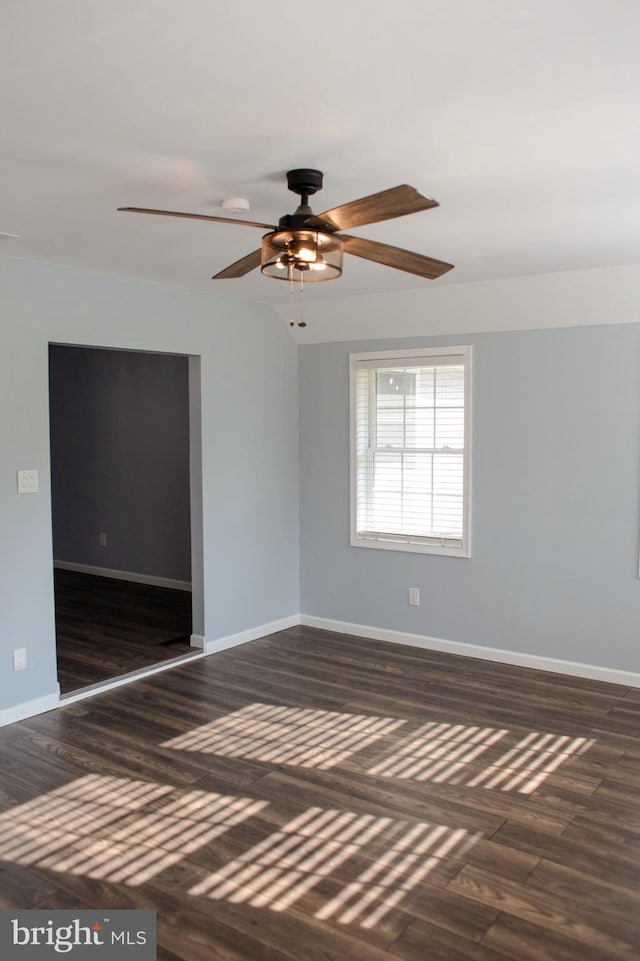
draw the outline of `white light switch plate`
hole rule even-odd
[[[39,479],[37,470],[17,470],[17,489],[19,494],[31,493],[35,493],[39,491]]]

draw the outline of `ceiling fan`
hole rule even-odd
[[[263,237],[261,246],[213,276],[214,280],[242,277],[259,266],[263,274],[274,279],[307,283],[332,280],[341,276],[344,252],[432,280],[452,269],[454,265],[397,247],[341,233],[346,229],[382,221],[439,206],[435,200],[425,197],[410,185],[400,185],[314,215],[308,203],[308,198],[323,187],[323,173],[315,169],[303,168],[287,172],[288,189],[300,196],[300,203],[295,212],[281,217],[276,225],[220,216],[134,207],[121,207],[121,211],[243,225],[268,231]]]

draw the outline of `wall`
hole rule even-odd
[[[389,337],[391,329],[395,338],[447,335],[451,333],[473,333],[630,323],[637,323],[640,303],[640,264],[634,264],[531,275],[466,283],[455,283],[456,271],[446,275],[443,282],[418,281],[419,286],[402,291],[363,295],[356,298],[332,297],[329,310],[325,300],[308,298],[305,308],[306,328],[292,327],[292,334],[299,343],[347,341]],[[284,322],[289,314],[286,305],[278,308]]]
[[[57,688],[53,608],[48,389],[48,351],[50,342],[201,356],[202,450],[204,605],[204,632],[208,642],[295,615],[299,608],[298,429],[296,347],[281,320],[268,308],[131,280],[7,259],[0,261],[0,319],[3,345],[0,354],[0,610],[0,711],[55,696]],[[16,471],[20,468],[40,470],[40,494],[16,495]],[[12,649],[27,646],[29,670],[13,674]]]
[[[301,517],[302,611],[307,615],[456,642],[639,672],[640,582],[638,572],[640,477],[640,325],[617,325],[426,338],[357,341],[309,345],[300,347],[301,417]],[[421,346],[448,343],[473,344],[472,557],[468,559],[383,551],[349,546],[348,352],[403,347],[408,343]],[[408,607],[407,588],[420,588],[421,607]]]
[[[309,336],[323,339],[322,322],[340,321],[339,341],[300,347],[300,459],[298,444],[297,350],[283,321],[270,308],[130,280],[3,259],[0,263],[0,439],[0,711],[56,696],[49,474],[48,349],[50,342],[188,355],[200,358],[202,478],[192,478],[192,490],[202,484],[202,545],[205,609],[202,631],[211,642],[269,624],[302,610],[308,615],[636,672],[640,670],[637,637],[640,609],[638,566],[640,462],[638,413],[640,325],[614,322],[635,318],[640,297],[639,268],[611,268],[554,278],[534,278],[448,288],[441,298],[404,293],[395,300],[324,301],[322,315],[310,318]],[[405,344],[473,343],[474,349],[474,438],[472,498],[472,556],[469,560],[351,548],[348,541],[348,351],[401,347]],[[411,340],[346,339],[346,331],[380,329],[383,316],[401,331],[413,330]],[[556,323],[578,324],[584,309],[590,327],[497,332],[512,311],[514,326],[544,327],[547,315]],[[40,494],[17,496],[15,471],[37,467],[41,481]],[[30,670],[13,674],[10,652],[19,645],[28,647]],[[407,607],[407,587],[421,588],[421,607]],[[438,337],[416,335],[436,328]],[[300,592],[299,549],[304,577]],[[444,337],[444,329],[467,334]],[[598,310],[606,326],[595,326]]]
[[[189,406],[188,357],[181,356],[51,345],[50,356],[51,483],[53,511],[53,548],[54,560],[188,582],[191,578],[189,489]],[[99,545],[99,532],[106,533],[106,546]]]

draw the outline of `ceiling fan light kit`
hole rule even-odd
[[[276,225],[219,216],[133,207],[118,208],[123,211],[247,226],[267,230],[261,246],[213,276],[213,280],[239,278],[259,267],[264,275],[273,279],[305,283],[338,279],[342,275],[343,252],[413,274],[426,279],[434,279],[452,269],[453,265],[415,252],[337,232],[398,217],[439,206],[436,201],[421,194],[414,188],[406,184],[387,189],[314,216],[307,199],[323,187],[323,172],[310,168],[297,168],[287,172],[287,185],[290,190],[300,196],[300,202],[294,213],[282,216]],[[233,210],[249,210],[248,202],[242,198],[228,198],[222,207]],[[246,206],[230,206],[242,200]]]
[[[336,279],[342,274],[343,242],[339,237],[319,231],[305,230],[277,230],[262,237],[261,272],[266,276],[284,281],[318,282]]]
[[[342,240],[323,230],[309,229],[308,222],[314,215],[308,203],[308,197],[323,188],[323,175],[321,171],[309,168],[290,170],[287,174],[288,189],[300,196],[300,204],[293,214],[284,215],[279,221],[279,229],[264,236],[262,241],[261,262],[261,273],[274,279],[304,283],[326,281],[336,279],[342,274],[343,244]]]

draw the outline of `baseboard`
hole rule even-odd
[[[61,697],[59,692],[0,710],[0,727],[31,717],[159,672],[173,668],[194,659],[216,653],[298,625],[303,625],[329,631],[448,653],[607,682],[636,688],[640,687],[640,674],[611,668],[441,639],[303,614],[295,614],[231,635],[207,642],[201,635],[191,635],[191,647],[202,648],[202,654],[162,663],[96,687]]]
[[[176,668],[185,666],[204,657],[204,652],[193,652],[171,659],[157,663],[151,666],[134,671],[107,681],[100,682],[61,696],[57,702],[55,707],[63,707],[131,683],[151,677],[156,674]]]
[[[232,635],[209,642],[201,635],[191,634],[190,641],[193,652],[130,673],[108,681],[89,686],[78,691],[61,696],[58,689],[57,693],[44,698],[25,702],[8,709],[0,710],[0,727],[25,719],[50,710],[63,707],[133,682],[147,678],[164,671],[183,666],[204,657],[300,624],[300,616],[296,614]]]
[[[59,687],[56,693],[21,703],[12,707],[0,710],[0,727],[5,726],[54,709],[59,706]]]
[[[70,562],[54,560],[54,568],[120,580],[185,591],[191,591],[192,587],[191,582],[157,576],[124,571],[96,566],[80,564]]]
[[[556,673],[602,681],[632,687],[640,687],[640,674],[616,669],[483,646],[444,640],[427,636],[407,633],[302,614],[299,623],[306,626],[377,640],[399,643],[420,648],[487,660]]]
[[[205,643],[205,654],[210,655],[289,628],[297,626],[301,623],[300,615],[295,614],[235,634],[213,640]]]

